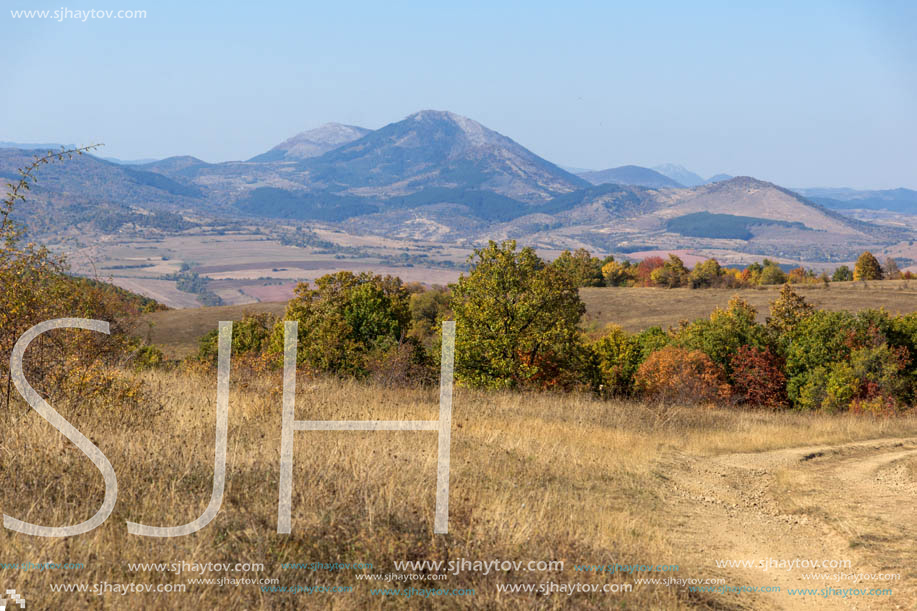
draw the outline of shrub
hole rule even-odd
[[[702,403],[719,403],[728,400],[731,395],[731,389],[726,381],[724,372],[706,354],[697,350],[691,351],[675,346],[667,346],[651,355],[639,368],[635,377],[635,386],[647,399],[666,402],[697,404]]]
[[[770,349],[745,345],[740,347],[730,360],[733,389],[742,402],[750,405],[778,409],[787,407],[786,378],[782,370],[782,364]]]
[[[779,266],[779,265],[766,259],[758,277],[758,283],[762,285],[769,285],[782,284],[787,281],[787,276]]]
[[[644,361],[654,352],[659,350],[672,343],[672,337],[664,331],[658,325],[645,329],[633,337],[640,349],[640,362]]]
[[[731,358],[741,347],[747,345],[763,348],[769,347],[769,339],[765,327],[756,322],[756,311],[750,304],[735,296],[729,303],[726,309],[716,308],[708,319],[700,319],[686,325],[676,332],[674,339],[675,344],[689,350],[698,350],[704,353],[727,373],[731,374]]]
[[[859,381],[850,365],[842,360],[827,366],[819,366],[812,370],[806,378],[805,383],[799,390],[797,403],[801,408],[831,412],[846,410],[857,393],[859,386]]]
[[[606,329],[605,335],[588,346],[593,362],[593,389],[602,396],[628,396],[633,392],[634,377],[643,358],[640,343],[616,325],[609,325]]]
[[[883,344],[881,345],[858,348],[852,351],[848,360],[834,362],[826,366],[817,367],[809,376],[800,392],[799,407],[832,412],[847,410],[887,415],[896,412],[905,405],[908,387],[906,378],[901,375],[908,361],[907,349],[900,347],[896,348]]]
[[[376,350],[368,355],[366,361],[366,366],[370,379],[381,386],[399,388],[420,385],[429,385],[435,383],[436,377],[431,358],[419,341],[409,336],[402,342],[392,348]]]
[[[409,299],[409,305],[411,321],[408,335],[418,340],[427,348],[431,348],[436,338],[438,326],[442,320],[450,320],[452,315],[449,303],[450,299],[450,292],[448,288],[435,286],[430,289],[412,293]]]
[[[867,343],[868,330],[856,316],[848,312],[833,312],[816,310],[797,323],[781,337],[781,346],[784,351],[788,381],[788,395],[793,404],[798,404],[801,389],[807,384],[808,378],[816,368],[826,366],[836,361],[848,359],[852,350]]]
[[[268,346],[274,328],[276,324],[276,318],[268,313],[254,313],[244,312],[241,320],[234,322],[232,328],[232,357],[248,356],[252,357],[260,355]],[[215,365],[218,357],[218,329],[213,329],[199,340],[198,359]]]

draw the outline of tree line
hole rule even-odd
[[[590,287],[613,286],[617,287],[706,288],[742,288],[766,285],[795,284],[812,284],[850,281],[892,279],[911,279],[915,276],[909,271],[901,272],[894,258],[888,257],[884,265],[869,251],[862,252],[852,270],[846,265],[840,265],[830,274],[800,267],[786,271],[776,262],[766,258],[740,269],[722,266],[713,258],[700,262],[689,269],[678,255],[670,254],[667,259],[657,256],[648,257],[638,262],[627,259],[617,260],[612,256],[601,258],[595,257],[583,248],[574,252],[566,251],[554,262],[566,268],[576,276],[579,286]]]
[[[471,256],[470,269],[453,286],[428,288],[404,284],[396,277],[341,271],[298,286],[283,318],[299,321],[298,365],[309,373],[373,379],[393,384],[436,382],[439,327],[442,320],[456,320],[455,377],[460,384],[475,388],[589,391],[601,396],[664,402],[746,405],[757,408],[863,412],[890,416],[910,409],[917,389],[917,313],[893,316],[881,309],[854,313],[817,310],[785,283],[765,322],[757,322],[757,310],[738,296],[706,318],[685,322],[666,330],[654,327],[632,334],[612,324],[597,337],[588,336],[579,325],[586,309],[579,295],[582,277],[571,262],[574,252],[546,262],[531,247],[519,248],[513,240],[481,247]],[[283,349],[282,321],[260,314],[245,316],[233,329],[233,355],[265,368],[279,368]],[[216,362],[216,332],[203,337],[197,361]]]

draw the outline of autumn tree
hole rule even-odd
[[[747,405],[772,409],[781,409],[787,407],[786,379],[781,361],[770,349],[744,345],[740,347],[730,358],[732,386],[739,400]]]
[[[635,387],[646,399],[668,403],[685,403],[689,404],[726,402],[731,396],[732,392],[721,367],[717,365],[705,354],[698,350],[688,350],[675,346],[668,346],[650,355],[639,368],[635,377]]]
[[[856,261],[853,274],[853,279],[857,281],[862,280],[881,280],[883,276],[882,268],[874,255],[868,251],[864,251]]]
[[[632,265],[628,260],[620,261],[611,260],[605,263],[602,267],[602,273],[605,285],[614,287],[630,285],[636,278],[637,267]]]
[[[766,324],[778,335],[785,334],[794,327],[804,318],[814,311],[814,307],[802,297],[793,291],[789,284],[784,284],[777,299],[770,305],[770,314]]]
[[[705,288],[715,286],[725,273],[716,259],[709,259],[696,265],[690,272],[690,283],[692,288]]]
[[[110,335],[77,330],[61,329],[42,334],[30,348],[23,365],[27,379],[46,399],[62,397],[77,402],[92,396],[98,406],[104,400],[116,405],[123,399],[139,398],[138,385],[127,379],[115,369],[115,365],[150,363],[160,359],[154,350],[142,349],[140,342],[127,334],[131,319],[147,305],[142,298],[102,283],[69,275],[65,259],[52,254],[46,247],[24,241],[25,228],[14,220],[13,213],[36,181],[39,168],[52,163],[69,160],[97,147],[71,148],[36,156],[32,163],[21,169],[18,181],[9,184],[6,197],[0,201],[0,303],[0,371],[5,377],[4,400],[9,407],[11,397],[10,354],[15,343],[25,331],[37,324],[51,319],[69,317],[100,319],[110,322]]]
[[[637,264],[635,272],[637,284],[641,286],[653,286],[654,282],[652,278],[652,274],[655,270],[664,266],[665,262],[660,256],[646,257]]]
[[[725,308],[715,308],[708,319],[699,319],[685,325],[676,332],[673,343],[689,350],[697,350],[703,352],[727,374],[731,373],[731,357],[743,346],[752,346],[764,349],[770,345],[770,339],[764,326],[756,321],[757,312],[752,305],[738,297],[733,297]]]
[[[572,384],[580,373],[582,352],[577,325],[585,309],[573,279],[555,266],[546,264],[529,246],[518,251],[514,240],[499,243],[491,241],[486,247],[476,250],[470,258],[472,266],[469,274],[461,276],[452,293],[452,307],[456,322],[456,379],[473,386],[497,388],[528,386],[547,387]]]

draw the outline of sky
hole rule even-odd
[[[917,188],[917,3],[904,1],[632,2],[458,2],[197,2],[162,0],[56,0],[4,0],[0,21],[2,93],[0,97],[0,140],[20,142],[106,143],[99,155],[133,159],[190,154],[211,162],[250,158],[298,132],[332,121],[377,128],[422,109],[449,110],[473,118],[559,165],[586,169],[678,163],[706,177],[716,174],[749,175],[790,187]],[[146,10],[141,19],[13,18],[12,10]]]

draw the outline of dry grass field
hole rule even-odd
[[[216,519],[198,533],[170,540],[127,535],[125,520],[157,525],[181,525],[199,516],[211,495],[216,378],[162,371],[143,374],[152,397],[136,410],[94,409],[89,405],[55,407],[108,455],[119,478],[119,500],[108,522],[90,533],[66,539],[42,539],[0,530],[0,550],[21,562],[82,562],[83,570],[2,571],[3,586],[25,594],[32,609],[378,609],[404,605],[406,599],[371,595],[371,588],[397,585],[357,580],[355,573],[391,573],[401,560],[564,560],[562,572],[464,572],[441,581],[410,582],[413,587],[472,588],[475,595],[407,600],[411,608],[640,609],[910,608],[917,595],[912,508],[917,496],[917,422],[789,413],[778,414],[605,402],[579,395],[484,393],[457,388],[454,405],[449,535],[432,535],[437,436],[430,432],[295,432],[292,535],[276,534],[281,390],[279,375],[255,378],[232,372],[226,494]],[[101,503],[102,478],[88,460],[24,404],[16,403],[4,422],[3,514],[55,526],[85,520]],[[436,419],[437,389],[397,390],[325,379],[300,379],[296,410],[298,419]],[[790,597],[784,587],[850,586],[802,581],[799,572],[719,569],[714,561],[771,557],[849,558],[855,571],[901,572],[892,597],[849,600]],[[126,563],[263,562],[260,573],[211,574],[204,577],[276,578],[281,586],[351,586],[351,592],[316,594],[268,593],[256,585],[187,585],[186,593],[112,594],[53,593],[52,583],[184,583],[201,575],[130,571]],[[784,585],[783,593],[692,593],[683,585],[636,585],[626,594],[499,594],[497,584],[632,583],[634,575],[578,573],[574,564],[678,564],[678,572],[635,576],[722,579],[730,586]],[[282,563],[372,563],[372,570],[315,571],[282,569]]]
[[[738,295],[757,308],[759,319],[762,323],[767,316],[769,304],[775,300],[781,287],[770,286],[751,289],[715,289],[611,288],[581,288],[581,296],[587,307],[584,323],[587,329],[599,330],[609,323],[617,324],[629,331],[638,331],[651,326],[659,326],[665,329],[676,324],[683,319],[691,320],[708,316],[715,307],[725,307],[732,296]],[[793,290],[820,309],[857,311],[870,308],[884,308],[892,313],[917,311],[917,282],[902,280],[853,282],[807,285],[793,285]]]

